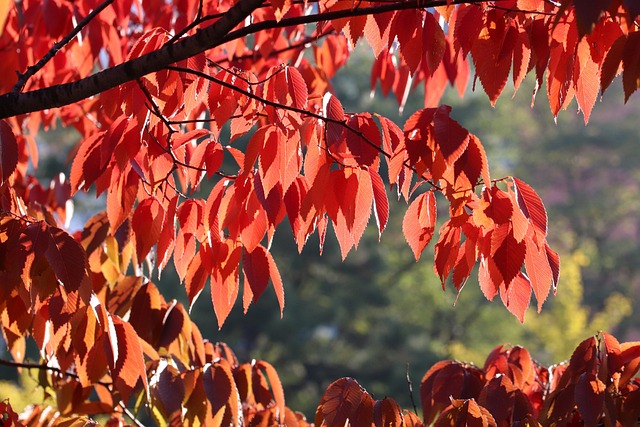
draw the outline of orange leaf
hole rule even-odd
[[[161,204],[154,198],[147,198],[138,205],[134,213],[132,220],[132,228],[135,235],[136,250],[138,259],[141,262],[147,255],[151,249],[158,241],[160,237],[164,221],[165,211]]]
[[[518,206],[527,218],[540,238],[544,239],[547,234],[547,213],[541,199],[532,187],[517,178],[514,177],[513,180],[517,197]]]
[[[144,388],[146,394],[148,399],[149,393],[147,379],[146,368],[141,345],[138,336],[132,326],[128,323],[116,316],[110,316],[115,327],[115,331],[117,338],[114,340],[112,335],[112,350],[115,356],[115,365],[112,372],[116,389],[120,392],[123,401],[126,403],[134,390],[141,384]],[[114,341],[118,349],[113,349]]]
[[[376,171],[369,170],[374,198],[375,218],[379,233],[379,238],[386,227],[389,216],[389,204],[385,187],[381,177]]]
[[[85,252],[81,245],[66,232],[56,227],[49,226],[44,222],[34,223],[28,226],[26,232],[33,244],[35,252],[37,258],[44,255],[47,261],[54,273],[57,279],[64,285],[67,292],[78,290],[84,280],[87,276],[87,264]]]
[[[259,244],[252,252],[244,251],[242,259],[243,265],[243,271],[246,283],[250,288],[254,302],[257,302],[268,285],[269,277],[269,264],[267,258],[267,250]],[[248,306],[245,302],[245,313],[248,308]]]
[[[283,316],[283,312],[285,304],[284,293],[284,286],[279,272],[271,253],[267,251],[267,259],[269,267],[270,276],[274,289],[279,304],[281,317]]]
[[[266,361],[261,360],[255,363],[256,369],[264,370],[267,376],[275,403],[278,411],[276,418],[280,420],[283,420],[285,416],[285,397],[283,388],[280,380],[274,367]]]
[[[525,266],[537,301],[538,313],[541,311],[542,306],[548,295],[553,281],[552,272],[546,252],[545,247],[540,248],[532,239],[528,238],[525,241],[526,245]]]
[[[500,295],[504,305],[513,314],[519,319],[521,323],[524,323],[525,314],[530,302],[531,292],[531,284],[528,278],[520,271],[517,276],[512,280],[508,286],[503,283],[500,287]]]
[[[435,196],[431,190],[418,196],[409,206],[405,214],[403,221],[403,232],[405,239],[411,248],[416,259],[419,260],[421,253],[428,244],[433,236],[435,228],[437,212]]]

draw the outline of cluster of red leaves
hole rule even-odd
[[[408,93],[424,81],[424,106],[437,106],[448,81],[463,95],[470,74],[467,56],[471,55],[475,72],[492,104],[496,102],[506,85],[511,73],[516,92],[528,73],[535,70],[537,83],[536,90],[546,82],[548,99],[554,117],[575,98],[587,122],[599,92],[606,90],[615,76],[622,72],[626,100],[638,88],[640,39],[635,29],[634,18],[638,13],[638,7],[627,2],[576,2],[564,1],[559,13],[554,3],[526,0],[501,1],[498,7],[488,4],[435,7],[434,11],[423,16],[413,10],[378,16],[361,31],[378,56],[370,74],[372,91],[379,79],[384,95],[392,91],[402,106]],[[399,56],[394,56],[389,50],[395,39],[400,43]],[[438,20],[447,21],[448,32],[444,31]],[[610,19],[600,19],[604,15]]]
[[[55,390],[60,414],[109,412],[133,399],[159,409],[156,416],[176,421],[184,404],[200,423],[210,419],[239,420],[241,401],[243,418],[283,419],[287,415],[274,372],[262,361],[251,367],[252,386],[242,386],[235,376],[240,367],[203,340],[182,304],[164,301],[150,281],[155,268],[161,271],[172,261],[192,305],[210,281],[211,297],[220,327],[241,294],[244,311],[273,284],[281,313],[284,307],[284,285],[269,249],[277,227],[287,218],[299,251],[316,231],[322,248],[330,223],[344,257],[358,245],[373,212],[380,234],[385,229],[389,215],[388,190],[393,190],[409,204],[402,231],[417,260],[435,233],[437,192],[449,206],[449,219],[441,226],[435,254],[435,271],[444,284],[450,278],[459,291],[478,263],[480,287],[489,300],[499,294],[506,307],[522,321],[533,292],[539,309],[559,277],[559,258],[547,243],[547,216],[541,200],[530,186],[512,176],[492,182],[481,142],[450,117],[450,107],[436,105],[449,82],[462,93],[469,77],[468,54],[491,103],[499,97],[512,70],[515,87],[533,70],[539,84],[545,80],[554,115],[575,97],[587,119],[597,96],[621,72],[627,99],[639,86],[637,6],[626,0],[593,4],[524,0],[454,6],[451,2],[428,11],[429,2],[353,2],[349,0],[321,0],[316,7],[289,0],[261,4],[233,30],[219,36],[220,44],[166,67],[77,102],[63,99],[68,93],[57,93],[59,109],[46,108],[0,121],[0,325],[15,361],[24,359],[26,337],[33,337],[51,374],[41,386]],[[75,88],[102,84],[100,77],[88,77],[95,69],[119,69],[127,76],[135,66],[124,61],[146,58],[150,64],[242,9],[243,2],[185,0],[161,3],[133,0],[68,2],[61,0],[25,0],[0,9],[0,89],[19,97],[41,88],[44,100],[52,85],[76,82]],[[352,48],[362,37],[371,45],[377,58],[372,70],[372,87],[380,79],[384,94],[393,90],[401,104],[417,82],[425,82],[425,108],[411,115],[402,128],[377,114],[345,112],[329,80],[346,61]],[[36,132],[59,121],[78,130],[83,139],[74,150],[69,181],[60,176],[46,188],[28,173],[28,165],[38,168]],[[73,194],[92,190],[106,198],[106,211],[93,216],[75,235],[66,231]],[[162,381],[185,385],[180,399],[155,390]],[[371,403],[375,420],[395,412],[392,402]],[[209,398],[212,381],[227,385],[228,394]],[[50,51],[48,41],[68,35],[60,52]],[[71,37],[75,25],[100,7],[100,11]],[[347,381],[349,396],[357,389]]]
[[[332,383],[323,396],[316,413],[316,426],[420,426],[424,425],[447,426],[469,426],[556,425],[579,426],[616,425],[635,426],[640,415],[640,382],[634,378],[640,367],[640,345],[636,342],[619,344],[614,337],[605,333],[601,333],[582,342],[577,348],[569,361],[549,367],[544,367],[533,360],[526,349],[518,346],[511,347],[499,346],[490,353],[482,369],[475,366],[454,361],[441,361],[428,370],[421,381],[420,392],[423,419],[408,411],[402,411],[392,398],[375,401],[353,378],[343,378]]]
[[[498,346],[488,356],[482,368],[455,361],[439,361],[425,373],[420,386],[421,416],[403,409],[391,398],[376,400],[352,378],[342,378],[331,383],[320,400],[315,414],[315,425],[331,427],[366,427],[471,426],[552,425],[581,426],[614,425],[631,426],[636,424],[640,414],[640,381],[635,377],[640,367],[640,344],[633,342],[620,344],[612,335],[600,333],[579,344],[569,361],[548,367],[543,366],[533,360],[527,350],[519,346]],[[162,425],[179,425],[310,426],[302,414],[294,412],[285,405],[284,392],[275,369],[264,360],[240,364],[230,348],[224,344],[204,343],[204,365],[196,367],[187,367],[163,357],[146,363],[148,379],[148,412]],[[68,410],[79,401],[78,393],[69,390],[76,379],[58,377],[58,385],[52,384],[58,396],[58,408],[32,406],[18,417],[7,401],[0,404],[0,413],[9,425],[26,427],[86,425],[89,419],[72,415],[77,410]],[[120,408],[116,408],[105,426],[119,426],[124,422]],[[109,413],[109,409],[93,408],[93,413]],[[139,383],[136,392],[145,395]]]

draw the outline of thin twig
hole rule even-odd
[[[73,378],[77,380],[80,377],[76,374],[71,372],[64,371],[59,368],[47,365],[48,364],[40,364],[21,362],[17,362],[0,358],[0,365],[2,365],[19,368],[33,369],[46,370],[60,374],[69,377]],[[103,386],[108,388],[113,384],[105,382],[99,381],[94,384]]]
[[[407,363],[406,368],[406,378],[409,390],[409,395],[414,411],[415,414],[418,415],[417,408],[414,400],[413,393],[412,381],[411,381],[409,373],[409,363]]]
[[[121,400],[119,403],[120,408],[122,409],[124,414],[127,415],[136,426],[141,427],[145,427],[145,425],[139,421],[136,417],[126,406]]]
[[[148,105],[147,107],[154,112],[156,116],[163,122],[168,129],[169,133],[169,140],[170,136],[178,131],[174,129],[168,119],[164,116],[159,107],[153,98],[153,97],[141,80],[142,79],[138,79],[137,82],[140,89],[143,93],[147,99],[150,104],[150,108]]]
[[[104,0],[101,4],[90,12],[86,17],[82,19],[70,33],[58,42],[54,43],[52,47],[47,54],[43,57],[33,66],[29,66],[23,74],[18,73],[18,80],[11,92],[21,92],[29,78],[35,74],[47,64],[57,53],[61,49],[66,45],[91,21],[103,10],[115,0]]]

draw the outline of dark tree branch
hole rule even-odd
[[[71,372],[64,371],[59,368],[47,365],[48,364],[41,364],[21,362],[17,362],[0,358],[0,365],[10,366],[11,367],[31,369],[46,370],[52,372],[78,380],[79,379],[78,375]],[[95,384],[109,388],[112,384],[105,382],[99,381]]]
[[[72,104],[153,72],[157,72],[172,64],[196,55],[219,45],[225,41],[225,36],[265,1],[263,0],[242,0],[235,5],[217,21],[208,27],[198,31],[193,35],[182,39],[172,44],[170,43],[155,51],[75,82],[50,87],[34,91],[22,93],[11,92],[0,96],[0,118],[5,118],[36,111]]]
[[[266,29],[281,28],[303,24],[309,24],[341,18],[369,15],[408,9],[421,9],[449,4],[476,3],[472,0],[455,0],[451,2],[444,0],[410,0],[386,3],[370,7],[324,12],[311,15],[283,19],[279,21],[271,20],[257,22],[234,31],[232,30],[255,10],[263,5],[265,0],[242,0],[230,9],[218,21],[203,29],[198,29],[195,34],[167,44],[155,51],[77,81],[23,93],[8,93],[0,96],[0,119],[61,106],[72,104],[123,84],[137,79],[145,75],[165,69],[170,65],[231,41]]]

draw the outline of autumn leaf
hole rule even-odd
[[[412,250],[417,262],[423,250],[428,244],[433,236],[436,222],[436,201],[433,192],[429,191],[421,194],[411,203],[405,214],[403,222],[403,233],[405,238]]]
[[[16,139],[9,124],[3,119],[0,123],[0,184],[2,184],[10,178],[17,166],[18,160],[18,147]]]

